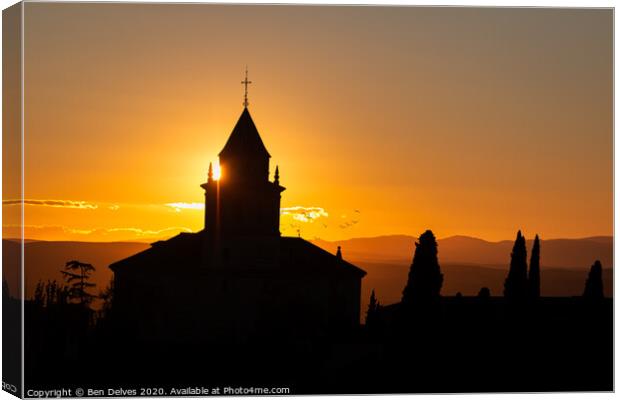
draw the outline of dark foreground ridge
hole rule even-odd
[[[613,390],[612,299],[591,302],[583,298],[541,298],[535,304],[513,305],[502,297],[442,297],[431,309],[409,310],[399,304],[384,307],[372,323],[348,335],[299,340],[273,332],[271,337],[249,338],[245,343],[225,342],[213,343],[187,342],[181,336],[157,343],[135,342],[130,332],[102,323],[92,330],[79,324],[85,317],[76,306],[63,310],[41,310],[31,303],[27,303],[27,342],[28,350],[26,387],[32,389],[55,389],[60,387],[115,388],[177,388],[182,385],[204,387],[288,387],[292,394],[362,393],[424,393],[547,391],[608,391]]]

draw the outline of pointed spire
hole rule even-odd
[[[338,246],[337,248],[337,252],[336,257],[340,260],[342,260],[342,255],[341,246]]]
[[[208,171],[208,180],[207,182],[209,183],[213,181],[213,171],[212,164],[210,161]]]
[[[224,147],[219,154],[220,158],[234,155],[242,157],[255,156],[265,157],[269,158],[270,156],[253,121],[248,109],[244,108]]]
[[[279,168],[280,167],[276,166],[274,177],[274,184],[279,185]]]

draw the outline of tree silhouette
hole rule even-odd
[[[491,293],[489,288],[487,287],[482,287],[479,292],[478,295],[479,298],[486,299],[490,298]]]
[[[46,298],[46,302],[47,306],[57,303],[59,289],[55,280],[51,282],[49,281],[48,281],[45,288]]]
[[[33,300],[33,304],[37,307],[44,307],[45,305],[45,299],[46,295],[45,288],[45,284],[41,281],[39,281],[36,286],[35,288]]]
[[[67,304],[70,288],[64,285],[60,286],[56,281],[48,281],[47,282],[39,281],[35,288],[33,299],[33,304],[41,308]]]
[[[47,301],[48,305],[64,305],[68,303],[70,292],[70,287],[63,285],[59,285],[55,280],[51,282],[48,282],[47,289]]]
[[[403,291],[402,301],[405,305],[420,302],[425,302],[435,300],[439,298],[443,280],[443,276],[438,261],[437,252],[437,242],[431,230],[428,230],[420,236],[419,241],[415,244],[416,248],[408,276],[408,281],[406,286]]]
[[[10,293],[8,283],[5,277],[3,275],[2,284],[2,291],[3,299],[9,299],[10,297]]]
[[[96,286],[90,282],[89,283],[90,275],[95,269],[91,264],[83,263],[76,260],[66,262],[65,270],[61,271],[69,287],[68,294],[69,300],[77,300],[78,304],[85,306],[89,306],[95,296],[87,291],[88,288]]]
[[[530,298],[536,299],[540,297],[540,245],[539,236],[536,234],[533,246],[530,261],[528,281],[528,290]]]
[[[585,287],[583,297],[590,300],[599,300],[604,298],[603,286],[602,275],[602,266],[599,260],[596,260],[592,266],[589,272],[588,277],[585,283]]]
[[[371,293],[369,304],[366,315],[366,326],[372,325],[377,309],[378,305],[375,294],[375,290],[373,289]]]
[[[527,276],[527,252],[525,239],[520,230],[519,230],[512,250],[510,268],[509,272],[504,284],[504,296],[509,299],[514,300],[522,299],[527,296],[527,287],[528,283]]]
[[[111,278],[108,286],[104,290],[100,291],[99,296],[98,296],[103,302],[101,313],[102,316],[106,316],[111,312],[114,294],[114,278]]]

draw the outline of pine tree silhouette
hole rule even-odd
[[[599,300],[604,298],[603,286],[602,275],[602,266],[599,260],[596,260],[592,266],[589,272],[588,277],[585,283],[585,287],[583,297],[590,300]]]
[[[437,252],[437,242],[431,230],[428,230],[419,237],[419,241],[415,244],[416,248],[408,276],[408,281],[406,286],[403,291],[403,295],[402,300],[403,304],[413,304],[417,302],[425,302],[435,300],[439,298],[443,280],[443,276],[438,261]]]
[[[533,246],[530,261],[528,281],[528,290],[530,298],[536,299],[540,297],[540,245],[539,236],[536,234]]]
[[[511,262],[509,272],[504,284],[504,296],[509,299],[514,300],[522,299],[527,296],[527,252],[525,239],[520,230],[519,229],[511,255]]]
[[[67,262],[65,268],[66,269],[60,272],[65,276],[66,281],[69,286],[68,296],[70,300],[77,300],[80,305],[89,306],[95,296],[86,290],[96,285],[90,282],[89,283],[90,275],[95,269],[91,264],[84,263],[74,260]]]

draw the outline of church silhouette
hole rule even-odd
[[[207,182],[201,185],[205,192],[205,214],[204,229],[196,233],[182,233],[168,240],[153,243],[149,249],[109,265],[114,273],[114,316],[125,332],[142,343],[190,342],[217,342],[247,343],[256,338],[285,338],[301,342],[350,332],[359,327],[361,281],[366,272],[344,260],[340,252],[334,255],[299,237],[282,237],[279,228],[281,193],[286,189],[280,185],[279,171],[276,166],[273,182],[269,180],[269,154],[248,110],[246,76],[246,94],[243,111],[219,156],[222,177],[215,180],[210,164]]]

